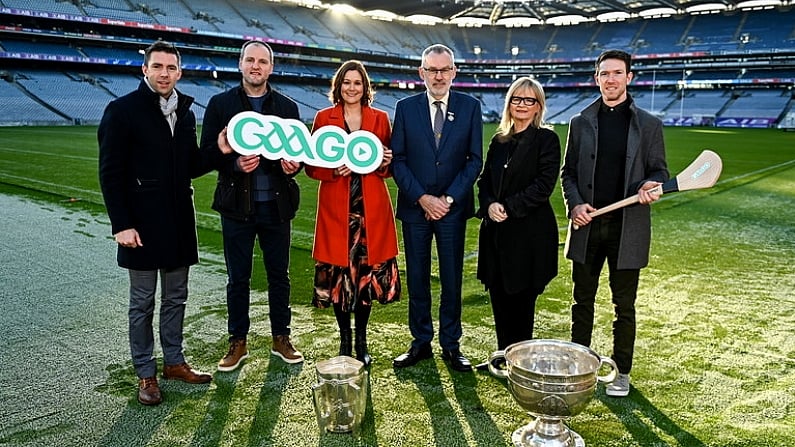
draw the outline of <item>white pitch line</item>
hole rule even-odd
[[[37,151],[28,150],[24,150],[12,148],[2,147],[0,150],[8,152],[12,152],[21,154],[34,155],[42,155],[50,157],[58,157],[63,158],[74,159],[84,161],[98,162],[98,157],[90,157],[64,154],[60,153],[52,153]]]
[[[61,184],[48,182],[36,179],[13,175],[11,174],[0,174],[1,175],[7,177],[25,181],[26,182],[39,184],[44,185],[51,187],[56,191],[63,189],[66,189],[79,192],[88,195],[93,195],[101,197],[101,193],[94,191]]]
[[[35,183],[48,186],[52,188],[56,191],[59,189],[66,189],[88,196],[94,196],[101,199],[102,197],[100,192],[59,184],[39,180],[25,177],[8,174],[0,174],[0,176],[4,176],[31,183]],[[314,233],[293,229],[292,234],[302,237],[314,237]],[[217,218],[219,214],[199,211],[196,211],[196,215],[206,218]]]
[[[778,164],[759,169],[758,170],[743,174],[728,179],[724,179],[717,182],[716,185],[720,185],[731,182],[735,181],[751,176],[756,175],[772,170],[787,166],[788,165],[795,164],[795,159]],[[559,231],[567,231],[569,225],[565,225],[558,228]],[[667,200],[673,196],[665,195],[658,200],[659,201]]]
[[[722,184],[741,179],[750,176],[755,175],[766,172],[770,170],[777,169],[791,164],[795,164],[795,159],[789,161],[781,163],[777,165],[767,167],[754,171],[740,175],[736,176],[732,178],[719,181],[717,184]]]

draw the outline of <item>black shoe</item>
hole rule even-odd
[[[352,331],[349,327],[348,329],[340,329],[340,342],[339,355],[351,357],[352,355]]]
[[[448,363],[448,364],[453,370],[461,372],[468,372],[472,370],[472,366],[470,362],[466,357],[461,354],[460,350],[455,349],[453,350],[443,350],[442,355],[443,360]]]
[[[412,346],[407,352],[397,357],[393,360],[393,366],[396,368],[400,368],[412,366],[419,362],[420,360],[432,358],[433,354],[430,345],[425,345],[421,347]]]
[[[368,351],[366,337],[366,333],[357,329],[356,334],[354,351],[355,349],[356,359],[362,362],[365,367],[369,367],[373,360]]]

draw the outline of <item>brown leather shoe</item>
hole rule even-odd
[[[244,359],[248,358],[248,352],[246,344],[246,339],[231,339],[228,352],[219,362],[217,367],[218,371],[227,372],[237,369],[241,364]]]
[[[212,379],[212,375],[194,370],[186,363],[175,365],[165,365],[163,371],[163,378],[166,379],[179,380],[187,383],[198,384],[209,383]]]
[[[304,358],[301,352],[295,349],[291,343],[289,335],[278,335],[273,337],[273,345],[271,353],[279,357],[287,363],[292,364],[303,362]]]
[[[139,378],[138,401],[144,405],[157,405],[161,403],[162,399],[156,376],[144,378]]]

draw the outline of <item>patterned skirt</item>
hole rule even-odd
[[[400,299],[401,287],[398,266],[395,257],[375,265],[368,265],[366,232],[365,232],[361,190],[358,175],[353,174],[351,185],[351,204],[349,218],[349,264],[345,267],[318,262],[315,267],[314,290],[312,304],[319,308],[326,308],[332,305],[341,305],[342,311],[351,312],[358,306],[370,306],[374,300],[386,304]]]

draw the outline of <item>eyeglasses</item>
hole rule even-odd
[[[421,68],[427,73],[434,77],[440,74],[444,77],[448,76],[454,71],[454,67],[448,67],[440,69],[427,68],[423,67]]]
[[[518,105],[523,104],[529,106],[533,106],[538,103],[538,99],[531,97],[523,97],[514,96],[510,97],[509,102],[514,105]]]

